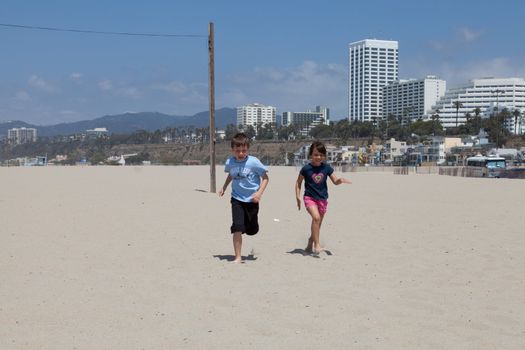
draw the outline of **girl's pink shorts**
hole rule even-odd
[[[317,207],[320,214],[323,215],[325,214],[327,210],[328,202],[327,200],[318,200],[308,196],[304,196],[304,202],[305,208],[308,208],[312,206],[316,206]]]

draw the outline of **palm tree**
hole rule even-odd
[[[478,129],[477,132],[479,132],[479,130],[481,127],[481,119],[480,121],[481,109],[478,107],[476,107],[473,111],[475,116],[475,120],[476,128]]]
[[[413,109],[412,105],[408,107],[404,108],[403,113],[403,120],[401,124],[402,128],[402,130],[405,130],[405,126],[406,124],[408,129],[409,128],[410,122],[410,118],[407,117],[412,113]],[[407,134],[411,133],[409,131],[409,130],[407,130]],[[405,121],[406,118],[406,123]],[[403,133],[404,135],[404,132]]]
[[[500,143],[500,133],[506,134],[505,133],[505,127],[507,119],[511,118],[513,116],[507,108],[503,108],[501,112],[498,113],[496,121],[497,121],[498,132],[497,135],[497,146],[500,147],[505,143],[505,139],[503,134],[502,136],[501,141],[501,146]]]
[[[432,115],[431,114],[432,136],[434,136],[435,135],[436,129],[437,124],[440,122],[439,109],[436,109]]]
[[[459,109],[464,106],[462,104],[458,99],[458,101],[454,101],[453,104],[453,105],[456,109],[456,129],[458,126],[458,119]]]
[[[521,115],[521,111],[517,109],[514,109],[512,113],[512,114],[514,118],[514,134],[517,135],[517,127],[518,119],[519,119]]]
[[[409,106],[411,107],[408,107],[404,108],[403,113],[403,118],[404,116],[403,120],[406,119],[408,119],[408,115],[412,113],[413,109],[413,107]],[[403,123],[404,125],[404,122]]]

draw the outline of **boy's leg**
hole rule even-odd
[[[257,234],[259,230],[258,217],[259,207],[259,203],[246,203],[243,205],[244,209],[244,221],[246,230],[245,233],[251,236]]]
[[[242,246],[242,232],[234,232],[233,235],[233,242],[235,258],[234,257],[234,262],[242,262],[241,250]]]
[[[233,198],[231,199],[232,209],[232,222],[231,230],[233,242],[234,252],[234,262],[241,262],[242,260],[241,250],[242,246],[242,234],[245,230],[245,223],[244,218],[245,216],[243,206],[241,202]]]

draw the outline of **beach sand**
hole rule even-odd
[[[209,191],[209,166],[152,167],[62,167],[0,168],[0,349],[433,349],[525,349],[525,241],[524,214],[525,184],[524,180],[463,178],[434,175],[394,175],[390,172],[338,173],[354,181],[352,185],[330,186],[329,208],[321,232],[321,243],[333,254],[316,257],[302,255],[309,233],[310,219],[305,211],[296,209],[294,190],[297,168],[270,167],[270,183],[260,205],[260,234],[243,239],[244,264],[230,264],[233,251],[229,227],[231,223],[229,192],[222,199]],[[217,168],[217,188],[221,187],[225,177],[222,166]]]

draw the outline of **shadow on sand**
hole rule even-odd
[[[333,255],[331,251],[327,250],[324,250],[320,253],[316,253],[299,248],[297,248],[295,249],[286,253],[291,254],[295,254],[305,256],[310,256],[315,258],[319,258],[320,256],[320,254],[324,253],[329,256]]]
[[[230,262],[234,261],[235,256],[233,255],[213,255],[214,258],[218,258],[220,260],[225,260],[229,262]],[[257,260],[257,256],[256,258],[253,254],[251,254],[247,256],[242,256],[242,262],[249,261],[253,261]]]

